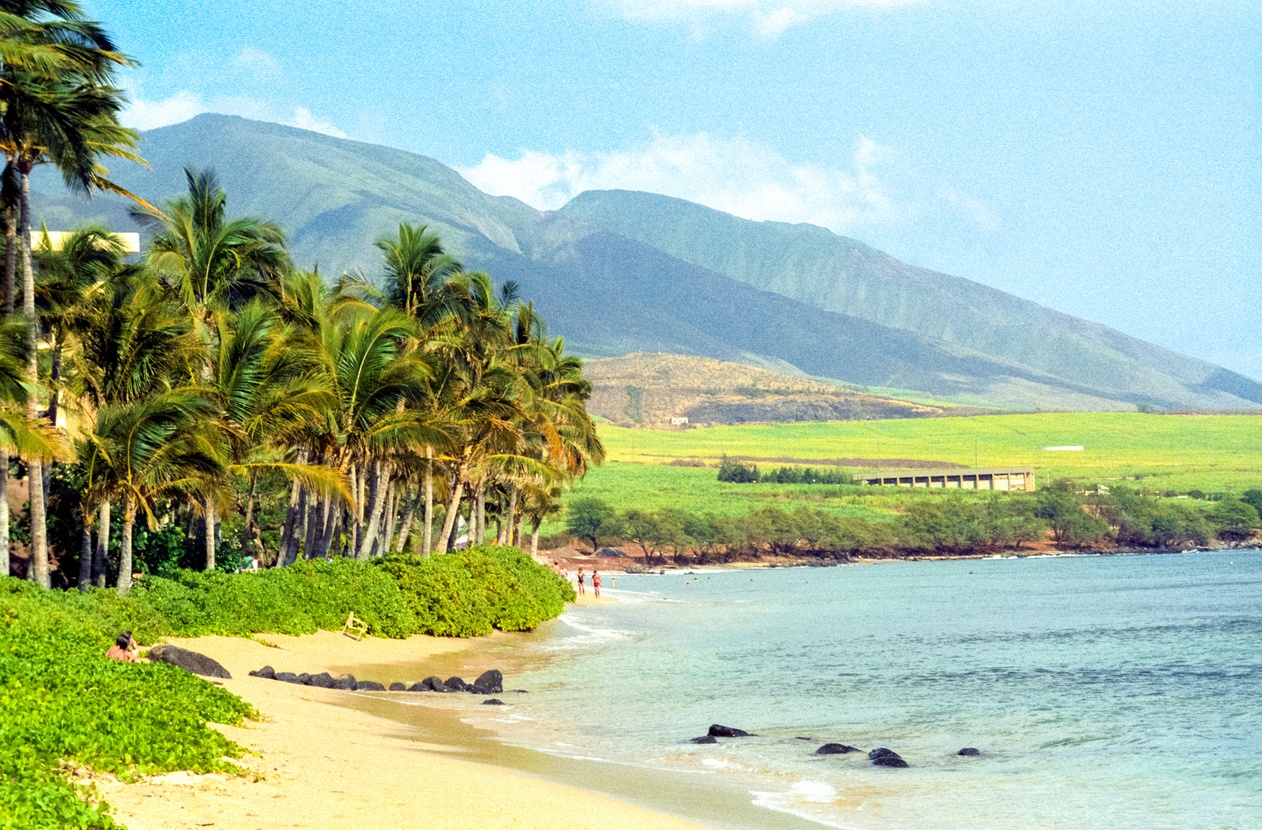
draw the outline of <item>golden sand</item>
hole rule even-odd
[[[256,640],[216,637],[170,640],[175,644],[207,654],[222,663],[234,677],[222,685],[254,705],[263,718],[244,727],[216,727],[255,754],[243,761],[252,774],[243,778],[178,774],[132,784],[98,783],[98,794],[111,805],[115,816],[131,830],[168,830],[172,828],[327,828],[331,830],[495,826],[519,828],[686,828],[699,826],[616,798],[459,757],[461,747],[421,742],[407,725],[344,706],[347,693],[248,677],[248,672],[268,663],[280,670],[341,673],[352,666],[441,663],[444,657],[484,647],[488,637],[473,641],[417,637],[401,641],[370,638],[357,642],[339,634],[326,632],[302,637],[262,635]],[[444,712],[431,711],[431,732],[442,727]]]

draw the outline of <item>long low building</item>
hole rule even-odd
[[[1034,468],[1024,467],[1001,468],[893,470],[855,477],[860,482],[876,486],[896,486],[917,488],[966,489],[1032,492],[1036,489]]]

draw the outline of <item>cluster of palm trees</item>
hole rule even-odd
[[[182,523],[204,548],[204,566],[214,569],[222,519],[237,509],[255,540],[257,489],[283,475],[290,500],[274,564],[338,555],[367,558],[397,551],[446,552],[463,532],[472,543],[486,540],[491,519],[497,543],[518,544],[528,522],[534,548],[540,523],[557,508],[561,488],[604,456],[585,406],[591,388],[561,339],[549,339],[532,304],[520,301],[511,282],[496,290],[487,274],[466,272],[431,232],[406,224],[377,243],[385,262],[381,281],[346,274],[329,287],[318,273],[293,267],[280,228],[259,219],[228,217],[226,196],[211,172],[187,170],[188,193],[157,208],[137,198],[133,215],[149,227],[152,242],[135,262],[104,228],[84,228],[57,241],[31,231],[28,174],[37,163],[54,163],[73,188],[120,192],[98,162],[103,155],[135,159],[136,135],[116,122],[122,95],[108,84],[111,70],[128,62],[72,2],[0,0],[0,142],[8,157],[3,198],[8,253],[2,301],[9,321],[0,326],[0,574],[9,572],[8,452],[20,453],[28,491],[30,577],[47,587],[52,582],[47,529],[48,465],[62,465],[75,487],[80,538],[78,586],[103,585],[111,567],[111,524],[121,520],[117,586],[122,593],[131,587],[134,526]]]

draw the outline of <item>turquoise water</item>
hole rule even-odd
[[[1177,555],[1038,558],[617,577],[616,603],[570,610],[547,645],[552,657],[513,681],[532,691],[517,697],[504,727],[508,739],[576,756],[669,768],[745,781],[755,802],[845,828],[1262,828],[1262,556],[1252,551]],[[912,765],[903,770],[872,767],[863,756],[813,756],[814,748],[827,741],[894,749]],[[715,722],[741,727],[761,736],[707,747],[683,744]],[[956,756],[965,746],[981,749],[980,759]]]

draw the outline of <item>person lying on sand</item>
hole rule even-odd
[[[106,652],[106,656],[111,659],[126,662],[137,662],[139,658],[134,640],[130,631],[126,631],[118,636],[114,645]]]

